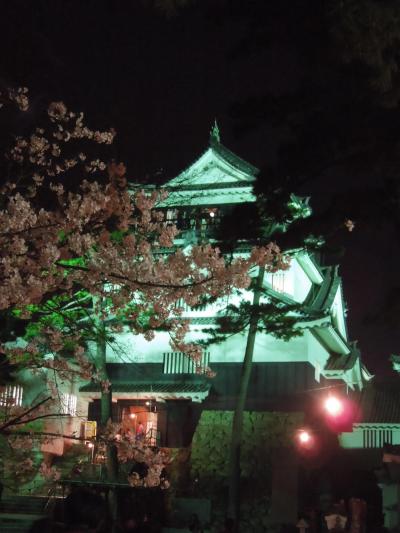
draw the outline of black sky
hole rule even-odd
[[[3,85],[25,85],[29,87],[33,103],[33,113],[49,100],[64,100],[72,109],[85,111],[88,124],[94,127],[114,127],[118,134],[113,156],[127,162],[129,176],[135,180],[168,178],[173,176],[196,158],[206,147],[211,124],[217,117],[222,134],[222,142],[240,156],[259,167],[265,167],[274,159],[279,133],[267,121],[238,135],[238,123],[232,110],[237,103],[261,94],[267,89],[277,94],[296,84],[302,73],[302,59],[293,48],[271,42],[268,47],[260,46],[242,53],[240,46],[249,26],[246,9],[251,9],[252,2],[242,2],[244,11],[226,9],[226,3],[200,1],[169,18],[153,9],[148,2],[102,1],[14,0],[3,5],[0,23],[0,80]],[[398,250],[393,248],[387,228],[366,231],[357,227],[355,234],[345,236],[346,251],[341,268],[349,311],[350,338],[359,340],[364,360],[373,372],[388,369],[383,362],[400,347],[400,335],[394,327],[364,321],[366,316],[378,310],[386,290],[397,284]],[[340,175],[312,185],[303,192],[314,197],[311,205],[321,204],[346,185]]]

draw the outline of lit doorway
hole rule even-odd
[[[147,406],[130,406],[122,408],[122,431],[138,442],[142,442],[149,446],[155,446],[159,444],[159,434],[157,426],[157,412],[151,412],[151,405]]]

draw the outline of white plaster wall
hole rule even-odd
[[[292,261],[290,269],[293,273],[293,285],[294,289],[293,296],[295,301],[300,303],[304,301],[308,294],[312,286],[312,284],[310,280],[300,265],[295,258]]]
[[[329,353],[317,340],[309,330],[305,330],[304,334],[307,344],[308,360],[315,368],[319,369],[323,369],[329,357]]]
[[[395,429],[393,429],[393,444],[399,445],[400,443],[400,428],[398,427]]]
[[[339,442],[341,447],[349,449],[356,448],[363,448],[363,431],[355,429],[353,432],[344,432],[339,435]]]
[[[342,294],[341,286],[339,286],[333,302],[331,311],[333,318],[334,323],[343,338],[347,340],[347,334],[345,322],[344,312],[345,312],[344,308],[344,304]]]
[[[291,261],[289,269],[281,272],[284,277],[284,293],[292,298],[296,302],[302,303],[307,296],[312,286],[312,283],[296,259],[295,257]],[[272,282],[273,274],[267,272],[266,277],[267,285],[272,287]]]
[[[257,335],[255,344],[254,359],[255,362],[299,362],[308,360],[307,343],[303,336],[301,337],[296,337],[286,342],[275,338],[269,335]]]
[[[295,338],[288,342],[276,339],[271,336],[260,334],[256,337],[253,362],[284,362],[307,361],[307,344],[303,337]],[[222,345],[211,347],[211,362],[239,362],[243,361],[247,337],[245,333],[228,338]]]
[[[153,341],[147,342],[143,336],[135,336],[130,333],[120,334],[118,338],[118,346],[115,348],[111,346],[107,347],[107,362],[132,362],[161,363],[165,352],[173,351],[169,343],[170,337],[166,332],[157,332]],[[254,362],[282,362],[307,361],[309,357],[307,339],[303,336],[285,342],[263,334],[258,334],[256,338],[254,356]],[[246,332],[229,337],[225,342],[219,345],[213,345],[206,349],[211,353],[211,362],[239,362],[243,360],[247,337]],[[199,325],[191,331],[189,339],[195,342],[206,337]]]
[[[160,363],[163,359],[163,353],[172,351],[170,344],[170,338],[168,332],[156,332],[154,340],[148,341],[141,335],[134,335],[129,332],[116,335],[116,341],[112,346],[108,344],[106,352],[107,362],[120,363],[139,362],[154,363]]]

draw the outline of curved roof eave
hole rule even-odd
[[[245,161],[218,142],[215,141],[210,143],[210,145],[191,165],[180,173],[177,176],[166,182],[165,187],[169,188],[189,186],[193,185],[190,181],[195,175],[196,167],[200,166],[203,160],[210,158],[215,161],[223,163],[232,169],[232,178],[238,173],[244,182],[251,183],[255,181],[256,175],[260,172],[257,168]],[[236,182],[238,180],[236,175]]]

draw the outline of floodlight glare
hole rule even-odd
[[[325,409],[329,415],[333,416],[337,416],[341,414],[343,411],[343,404],[341,400],[334,396],[329,396],[325,401],[324,405]]]
[[[298,438],[301,444],[306,444],[310,442],[311,438],[311,436],[309,432],[305,430],[301,430],[298,435]]]

